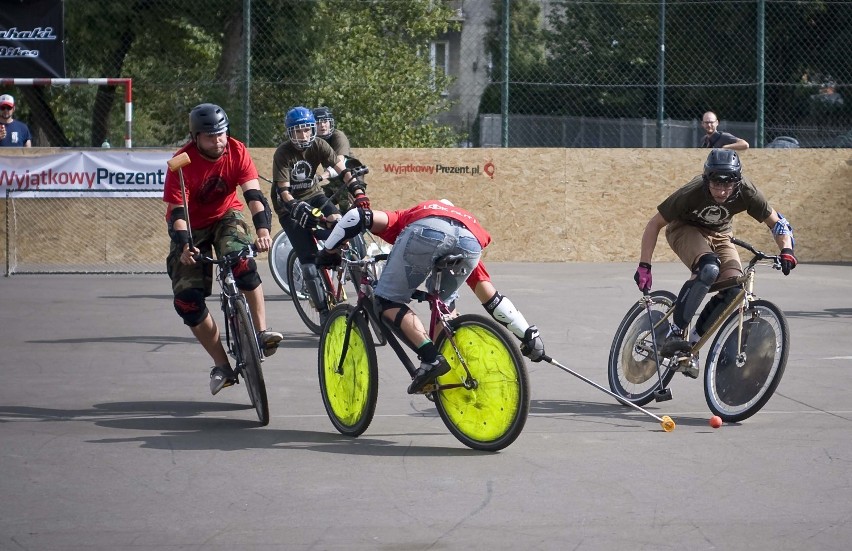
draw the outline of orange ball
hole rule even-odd
[[[720,416],[714,416],[712,417],[711,417],[709,422],[710,426],[714,428],[718,428],[722,426],[723,422]]]

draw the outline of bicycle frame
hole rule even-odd
[[[240,371],[244,368],[245,357],[238,339],[233,335],[235,320],[235,302],[241,295],[241,291],[237,288],[233,272],[232,260],[239,257],[247,258],[257,256],[253,246],[248,246],[238,253],[232,253],[219,259],[201,255],[200,261],[218,266],[218,271],[216,279],[220,285],[220,304],[225,320],[225,340],[229,354],[236,359],[236,371]],[[251,310],[246,308],[252,332],[255,333]],[[259,358],[263,361],[263,355],[259,353],[261,349],[256,339],[254,343],[257,348]]]
[[[769,261],[774,269],[780,269],[780,257],[775,255],[767,255],[748,244],[732,237],[732,243],[747,249],[754,254],[746,268],[743,275],[715,282],[709,289],[708,294],[735,287],[740,287],[736,298],[720,313],[701,337],[690,349],[690,353],[694,355],[704,346],[733,312],[739,309],[739,320],[737,352],[741,353],[743,348],[742,335],[743,330],[744,314],[749,304],[758,298],[754,292],[756,265],[765,264]],[[674,314],[674,306],[652,327],[653,332]],[[666,364],[670,359],[664,359],[662,363]],[[641,300],[651,300],[648,296]]]
[[[363,312],[366,317],[372,320],[396,354],[410,376],[414,376],[416,367],[403,347],[395,329],[387,323],[377,311],[372,291],[375,280],[375,263],[388,257],[387,253],[358,260],[343,259],[343,263],[360,268],[361,280],[358,286],[358,301],[352,313]],[[463,383],[446,385],[432,384],[424,388],[424,393],[460,387],[471,389],[476,384],[471,374],[466,361],[460,352],[454,338],[454,333],[448,321],[453,317],[447,305],[442,301],[436,292],[429,293],[418,289],[411,297],[421,302],[426,301],[430,309],[429,335],[435,338],[439,331],[444,331],[466,373]],[[353,321],[351,317],[347,322],[342,351],[337,370],[341,370],[344,363]],[[435,269],[435,288],[440,288],[441,270]]]

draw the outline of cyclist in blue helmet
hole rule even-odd
[[[313,213],[314,209],[320,209],[326,220],[333,222],[340,218],[339,208],[327,200],[322,187],[331,175],[331,169],[342,176],[353,196],[364,189],[364,183],[353,178],[347,170],[343,157],[339,157],[327,142],[316,138],[316,120],[312,111],[306,107],[298,106],[290,109],[284,116],[288,139],[278,146],[273,156],[273,173],[272,202],[281,224],[300,261],[306,286],[312,300],[317,307],[323,322],[328,312],[323,310],[324,304],[321,279],[314,263],[317,250],[312,231],[320,221]],[[317,172],[320,166],[324,167],[323,172]]]

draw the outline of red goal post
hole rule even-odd
[[[0,78],[0,86],[57,86],[80,85],[109,86],[123,86],[125,91],[124,97],[125,99],[125,130],[124,147],[128,148],[132,147],[132,78]]]

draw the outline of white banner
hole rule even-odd
[[[39,191],[48,191],[50,197],[71,197],[92,196],[115,197],[162,197],[168,160],[172,157],[173,152],[104,151],[81,151],[42,156],[20,156],[0,157],[0,189],[15,191],[15,197],[36,197]]]

